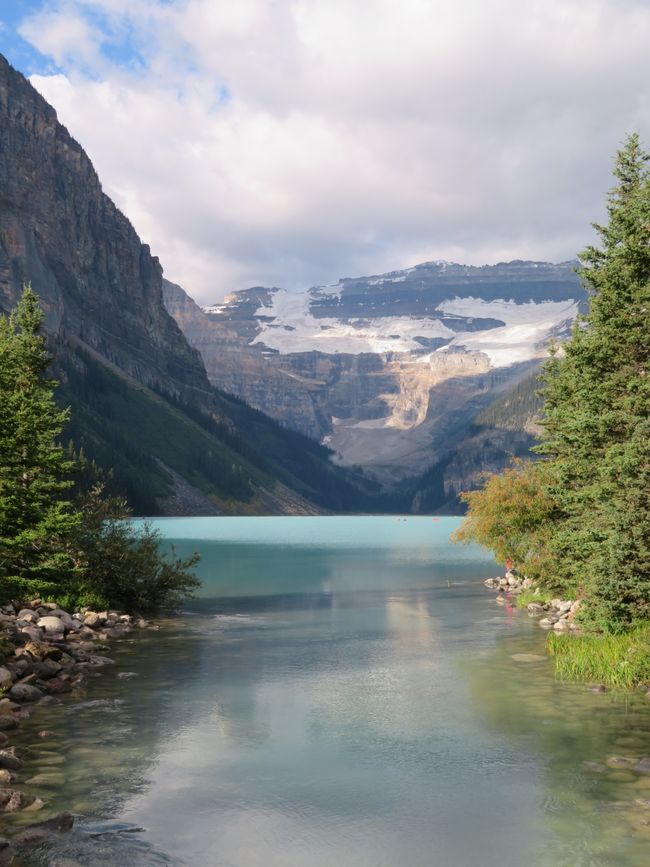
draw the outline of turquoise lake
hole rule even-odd
[[[36,769],[49,754],[54,771],[46,810],[72,809],[80,815],[74,833],[33,863],[54,865],[199,865],[205,867],[482,867],[608,865],[636,867],[650,863],[650,777],[606,765],[611,756],[638,757],[650,754],[650,704],[642,694],[594,694],[584,687],[558,683],[544,651],[545,634],[526,614],[498,605],[481,581],[499,572],[491,557],[477,548],[450,545],[448,538],[460,519],[411,517],[161,519],[153,522],[181,555],[199,550],[202,589],[178,619],[157,630],[142,630],[113,646],[116,665],[92,680],[84,697],[69,697],[55,714],[37,708],[22,736],[27,739],[46,724],[55,734],[32,758]]]

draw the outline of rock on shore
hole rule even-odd
[[[577,632],[580,626],[574,621],[580,607],[580,600],[563,600],[558,598],[550,601],[531,602],[526,605],[526,610],[531,617],[540,617],[539,624],[542,629],[552,629],[558,633],[569,632]],[[498,592],[496,602],[504,602],[509,598],[519,596],[523,591],[533,589],[534,585],[532,579],[521,577],[508,570],[503,577],[489,578],[484,581],[484,586]]]
[[[45,803],[41,798],[22,792],[15,784],[19,782],[23,764],[20,750],[9,743],[23,720],[28,718],[32,706],[53,701],[52,697],[67,693],[78,693],[85,685],[89,671],[114,662],[105,654],[109,646],[106,642],[126,635],[136,626],[147,626],[146,622],[116,611],[95,612],[85,608],[71,613],[54,604],[37,599],[23,606],[11,604],[0,607],[0,813],[33,813],[43,808]],[[37,825],[22,827],[20,833],[0,843],[0,865],[11,864],[15,848],[44,842],[51,834],[66,831],[72,826],[72,815],[62,814]]]

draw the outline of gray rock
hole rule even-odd
[[[4,768],[10,770],[19,770],[22,766],[22,761],[14,755],[13,751],[9,749],[0,750],[0,768]]]
[[[51,634],[64,634],[65,626],[62,620],[58,617],[51,615],[38,618],[37,626],[43,628],[48,636]]]
[[[26,621],[30,623],[35,621],[37,619],[37,615],[35,613],[32,609],[21,609],[17,615],[17,619]]]
[[[90,664],[94,667],[101,667],[106,665],[110,665],[114,664],[114,660],[104,656],[96,655],[90,659]]]
[[[5,689],[10,688],[13,682],[13,678],[10,671],[4,667],[0,667],[0,688]]]
[[[12,839],[13,843],[18,846],[24,846],[39,845],[45,842],[54,834],[70,831],[74,822],[73,814],[65,812],[45,821],[31,825],[26,828]]]
[[[38,677],[42,680],[48,680],[55,677],[62,669],[61,664],[51,659],[46,659],[39,663],[35,664],[34,669]]]
[[[646,774],[650,774],[650,758],[646,757],[640,759],[640,761],[634,765],[634,770],[640,773]]]
[[[534,616],[540,616],[545,613],[545,609],[543,605],[539,603],[532,602],[527,605],[527,611],[529,615]]]
[[[544,629],[551,629],[556,621],[555,618],[546,617],[539,620],[539,626]]]
[[[5,731],[12,730],[16,728],[18,724],[13,715],[14,714],[0,714],[0,731]]]
[[[35,701],[42,697],[41,691],[36,687],[29,684],[19,683],[21,684],[15,684],[9,691],[10,698],[21,703],[27,703]]]

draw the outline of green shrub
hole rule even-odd
[[[198,553],[184,560],[162,554],[160,534],[148,525],[136,525],[129,520],[130,513],[125,500],[118,498],[105,498],[100,485],[96,485],[81,503],[82,521],[74,532],[73,541],[83,564],[82,576],[71,591],[75,603],[97,608],[113,607],[133,613],[147,614],[161,610],[175,610],[201,583],[192,571],[199,559]]]

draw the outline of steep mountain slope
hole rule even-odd
[[[503,394],[499,394],[489,406],[474,417],[460,440],[451,445],[446,454],[419,477],[405,481],[402,492],[411,504],[411,510],[417,512],[463,513],[464,506],[459,499],[459,493],[478,487],[486,473],[493,473],[511,465],[513,458],[532,459],[531,448],[536,444],[541,410],[539,371],[535,370]]]
[[[572,263],[515,262],[477,268],[436,261],[374,277],[344,279],[332,286],[316,287],[300,294],[259,287],[232,294],[221,304],[201,309],[177,286],[163,282],[165,303],[192,345],[201,352],[211,381],[295,429],[314,436],[332,448],[340,465],[364,467],[386,486],[394,486],[434,465],[447,464],[458,445],[469,435],[476,415],[537,368],[550,339],[566,335],[585,296]]]
[[[69,437],[102,465],[114,468],[115,485],[126,490],[140,512],[218,511],[258,513],[299,512],[364,507],[372,498],[373,486],[361,478],[332,466],[327,449],[299,434],[288,431],[235,398],[216,391],[209,381],[199,353],[191,347],[162,303],[162,268],[122,213],[104,193],[87,154],[58,121],[54,110],[16,70],[0,55],[0,310],[8,311],[28,280],[41,298],[62,387],[61,398],[73,406]]]

